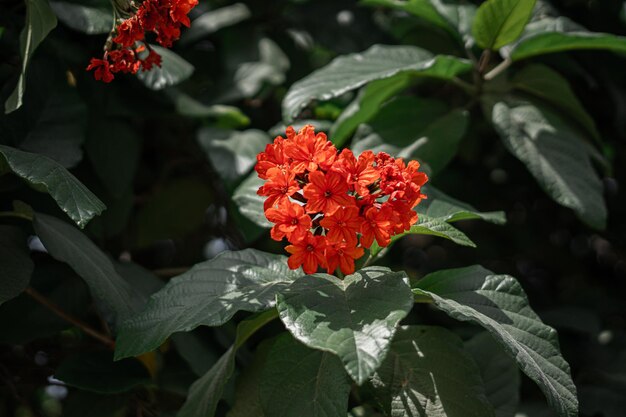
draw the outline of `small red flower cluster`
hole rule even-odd
[[[339,152],[323,133],[315,133],[313,126],[307,125],[297,132],[291,127],[287,127],[286,138],[278,137],[257,156],[256,170],[260,178],[267,181],[256,193],[267,198],[264,204],[265,215],[274,225],[271,231],[272,239],[279,241],[286,237],[290,244],[285,248],[291,255],[288,260],[289,267],[296,270],[301,265],[306,273],[315,273],[319,266],[332,273],[339,267],[344,274],[354,273],[354,261],[364,255],[364,248],[369,248],[375,239],[379,246],[384,247],[390,243],[391,236],[408,230],[417,220],[417,214],[413,209],[425,197],[421,192],[421,187],[428,179],[424,173],[418,172],[419,164],[416,160],[407,164],[400,158],[395,159],[384,152],[376,154],[370,151],[363,152],[358,158],[347,148]]]
[[[152,32],[156,34],[156,41],[164,47],[171,47],[174,41],[180,37],[180,25],[190,26],[189,12],[198,4],[198,0],[144,0],[130,18],[124,20],[116,26],[114,32],[116,36],[108,40],[105,49],[103,59],[92,58],[87,70],[94,70],[95,79],[108,83],[114,79],[114,73],[122,72],[136,74],[140,69],[148,71],[155,65],[161,67],[161,56],[154,51],[145,41],[146,32]],[[137,42],[143,43],[136,47]]]

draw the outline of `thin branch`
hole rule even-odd
[[[25,213],[16,212],[12,211],[11,212],[3,211],[4,212],[0,212],[0,217],[9,217],[22,219],[33,222],[33,217]]]
[[[116,343],[111,338],[95,330],[85,323],[72,316],[61,309],[44,296],[31,287],[29,287],[24,291],[34,299],[48,309],[64,320],[79,328],[85,333],[101,342],[111,349],[114,349]]]
[[[484,79],[488,81],[493,79],[503,72],[504,71],[513,63],[511,59],[510,58],[506,58],[505,60],[500,63],[490,71],[486,74],[484,75]]]

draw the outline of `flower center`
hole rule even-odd
[[[296,225],[298,224],[298,220],[297,218],[293,218],[291,222],[292,225]]]
[[[325,191],[324,194],[325,197],[328,198],[332,196],[332,192],[330,191]]]
[[[308,246],[307,244],[306,251],[311,252],[313,252],[315,248],[314,249],[313,245],[309,244]]]

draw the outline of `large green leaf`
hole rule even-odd
[[[517,73],[512,79],[512,83],[515,88],[540,98],[561,109],[573,120],[579,123],[592,135],[596,138],[600,137],[594,122],[585,109],[572,90],[567,80],[557,72],[546,66],[541,64],[533,64],[527,66]]]
[[[426,184],[422,189],[423,193],[427,195],[427,199],[421,201],[416,210],[419,214],[426,215],[431,218],[435,218],[450,223],[463,220],[479,219],[485,221],[496,224],[504,224],[506,220],[504,212],[499,211],[491,212],[481,212],[470,205],[447,195],[430,184]]]
[[[189,390],[187,399],[184,405],[178,412],[177,417],[213,417],[217,406],[222,396],[224,387],[230,378],[234,370],[236,352],[254,332],[276,317],[276,310],[272,309],[255,315],[243,321],[238,325],[236,337],[234,344],[227,350],[213,367],[203,376],[192,384]]]
[[[572,50],[590,50],[597,49],[618,52],[626,52],[626,37],[603,33],[590,32],[576,23],[565,17],[561,16],[556,18],[549,17],[530,23],[519,40],[504,52],[511,60],[516,61],[539,55]]]
[[[70,173],[59,164],[44,156],[22,151],[6,146],[0,145],[0,174],[8,171],[12,172],[27,182],[38,191],[48,193],[57,203],[61,209],[81,227],[85,226],[94,216],[99,214],[106,208],[103,203]]]
[[[111,321],[118,325],[133,314],[137,305],[138,299],[129,285],[116,271],[111,261],[91,240],[75,227],[52,216],[36,213],[33,223],[34,230],[48,252],[54,258],[71,266],[74,271],[85,280],[94,299],[105,306],[106,312],[112,315]]]
[[[465,343],[465,347],[474,359],[479,368],[481,377],[484,383],[485,389],[485,393],[489,401],[494,407],[496,417],[514,417],[518,408],[519,402],[519,394],[521,382],[520,374],[515,362],[501,347],[488,332],[481,332]]]
[[[233,195],[233,200],[239,208],[239,211],[247,218],[259,226],[266,228],[272,227],[273,225],[265,216],[263,209],[263,204],[266,197],[260,196],[257,193],[258,189],[266,182],[259,178],[256,172],[252,172],[239,186],[235,191]]]
[[[603,197],[603,185],[591,163],[591,158],[583,135],[565,122],[562,118],[550,110],[527,101],[515,100],[499,100],[495,98],[488,98],[485,102],[485,112],[500,136],[506,148],[515,156],[524,163],[543,189],[558,203],[575,211],[579,218],[592,227],[602,230],[606,224],[607,212]]]
[[[256,163],[256,158],[257,154],[265,149],[265,145],[271,142],[266,133],[260,130],[254,129],[243,131],[235,131],[211,127],[206,127],[198,131],[198,141],[200,145],[204,150],[216,171],[226,181],[232,182],[239,179],[250,171]]]
[[[463,348],[463,343],[459,337],[443,328],[427,326],[406,326],[400,328],[394,338],[389,352],[385,360],[372,379],[372,383],[376,390],[376,394],[388,415],[396,417],[484,417],[494,416],[494,410],[485,395],[484,388],[477,365]]]
[[[407,235],[414,234],[429,235],[444,238],[452,241],[462,246],[476,247],[476,244],[472,241],[462,232],[442,219],[440,218],[433,218],[423,214],[420,214],[418,218],[418,222],[414,225],[408,231],[392,236],[390,246],[399,239]],[[382,249],[375,241],[370,248],[370,252],[371,256],[377,256],[381,251]]]
[[[257,346],[252,363],[247,365],[237,380],[235,395],[232,406],[226,417],[266,417],[262,407],[259,392],[260,394],[261,375],[265,367],[268,353],[273,344],[276,339],[265,339]]]
[[[51,1],[50,6],[60,21],[74,30],[88,34],[102,34],[109,33],[113,26],[113,12],[110,3],[93,1],[82,4],[72,2],[60,1]]]
[[[498,50],[503,46],[515,41],[522,33],[531,16],[536,0],[486,0],[478,9],[472,27],[472,33],[477,43],[481,48],[493,50]]]
[[[350,382],[340,361],[334,354],[311,349],[300,343],[288,334],[283,334],[274,342],[269,351],[261,376],[259,392],[262,407],[265,415],[279,417],[311,417],[344,416],[348,409],[348,398],[350,390]]]
[[[342,280],[327,274],[306,275],[298,279],[286,290],[277,296],[277,306],[281,319],[291,333],[299,340],[310,347],[334,353],[341,359],[349,375],[359,384],[367,380],[383,361],[398,323],[412,308],[413,300],[408,287],[406,274],[402,272],[394,272],[382,267],[370,267],[358,271]]]
[[[515,359],[522,371],[538,384],[552,406],[562,417],[573,417],[578,415],[578,402],[576,396],[576,388],[571,378],[569,366],[561,355],[556,331],[543,323],[529,305],[527,297],[519,283],[515,278],[505,275],[496,275],[480,266],[438,271],[428,275],[418,282],[414,291],[417,296],[430,298],[437,307],[456,319],[475,323],[487,329],[511,357]]]
[[[363,87],[355,99],[347,106],[333,125],[329,133],[330,140],[337,146],[342,146],[358,126],[360,124],[366,122],[376,114],[383,103],[410,84],[410,76],[404,72],[395,76],[388,78],[374,81]]]
[[[459,74],[471,70],[471,64],[465,60],[449,56],[434,56],[429,52],[419,48],[410,46],[393,46],[375,45],[364,52],[342,56],[335,59],[328,65],[314,72],[292,85],[283,101],[283,118],[288,122],[295,118],[308,103],[313,100],[328,100],[376,80],[388,78],[403,72],[407,72],[412,75],[419,75],[445,79],[450,79]]]
[[[208,35],[217,31],[222,28],[236,24],[251,17],[251,12],[245,4],[241,3],[237,3],[205,12],[193,20],[191,27],[182,34],[181,41],[183,45],[200,39]]]
[[[140,354],[155,349],[173,333],[181,331],[189,331],[201,325],[210,326],[218,326],[229,320],[239,310],[254,312],[271,308],[274,304],[276,294],[285,288],[296,278],[302,275],[302,271],[289,269],[284,256],[270,254],[251,249],[234,252],[224,252],[214,259],[197,264],[187,272],[169,281],[164,288],[152,296],[144,312],[123,323],[116,342],[116,359]]]
[[[151,382],[150,374],[144,365],[136,359],[131,358],[113,363],[113,354],[109,351],[95,351],[93,352],[78,352],[64,359],[55,371],[54,377],[73,387],[88,391],[105,394],[112,394],[126,392],[138,386],[145,385]]]
[[[22,230],[14,226],[0,225],[0,277],[2,277],[2,281],[0,285],[0,305],[18,296],[28,285],[34,269],[34,265],[31,259],[27,244],[27,236]]]
[[[47,0],[25,0],[27,9],[25,26],[20,35],[20,50],[22,59],[20,76],[16,87],[5,103],[5,113],[9,113],[17,109],[22,106],[24,94],[26,86],[26,73],[29,62],[35,50],[46,37],[57,25],[57,19],[49,5]]]
[[[194,66],[181,57],[177,54],[170,50],[156,45],[151,45],[152,49],[161,56],[162,62],[160,67],[154,66],[151,70],[147,71],[140,70],[137,74],[137,76],[147,88],[154,90],[159,90],[176,85],[189,78],[194,71]]]
[[[408,159],[416,159],[427,165],[431,175],[438,173],[453,159],[457,152],[458,146],[466,131],[469,120],[469,113],[465,110],[453,110],[449,112],[444,111],[444,107],[438,101],[419,99],[411,97],[400,97],[387,103],[369,123],[366,127],[362,127],[357,135],[359,139],[352,147],[356,154],[368,149],[377,152],[383,151],[392,155]]]

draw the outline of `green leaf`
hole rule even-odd
[[[99,214],[106,208],[103,203],[70,173],[56,162],[44,156],[22,151],[6,146],[0,145],[0,174],[5,172],[10,171],[21,178],[38,191],[48,193],[57,203],[64,212],[82,228],[95,216]]]
[[[190,368],[196,375],[201,376],[205,374],[218,360],[218,355],[210,345],[204,341],[200,334],[193,332],[180,332],[172,335],[171,340],[182,359],[188,364]]]
[[[436,7],[433,3],[437,3],[429,0],[410,0],[406,1],[398,0],[362,0],[361,3],[368,6],[382,6],[405,11],[451,33],[453,35],[458,35],[455,29],[450,24],[438,11]]]
[[[526,295],[516,279],[506,275],[496,275],[480,266],[445,270],[429,274],[418,282],[414,292],[418,295],[429,297],[437,307],[457,320],[473,322],[486,328],[511,357],[515,359],[522,371],[538,384],[552,406],[561,416],[573,417],[578,415],[578,402],[576,396],[576,388],[571,378],[569,366],[560,353],[556,330],[543,323],[529,305]]]
[[[478,9],[472,27],[472,33],[478,45],[483,49],[498,50],[502,47],[518,39],[532,15],[536,0],[486,0]]]
[[[495,410],[495,417],[514,417],[518,409],[519,401],[519,394],[521,382],[519,371],[514,360],[506,354],[506,353],[488,332],[481,332],[465,343],[465,347],[474,359],[480,371],[480,374],[485,386],[485,392],[489,401],[493,406]]]
[[[341,361],[333,354],[311,349],[300,343],[288,334],[282,334],[275,341],[271,347],[261,375],[259,387],[259,393],[264,414],[270,416],[295,417],[313,417],[342,416],[347,413],[350,388],[350,382],[343,368]]]
[[[102,394],[115,394],[129,391],[138,386],[145,385],[151,382],[150,376],[144,365],[136,359],[127,359],[113,363],[113,354],[109,351],[95,351],[93,352],[82,352],[76,353],[64,359],[54,373],[54,377],[73,387]]]
[[[578,123],[587,130],[587,132],[598,140],[600,136],[594,121],[587,112],[572,90],[567,80],[557,72],[546,66],[541,64],[532,64],[524,68],[513,77],[512,82],[515,89],[528,93],[545,101],[564,111],[572,120]]]
[[[463,348],[463,343],[459,337],[443,328],[427,326],[405,326],[400,328],[394,338],[389,352],[383,363],[372,379],[376,393],[388,415],[396,417],[483,417],[494,416],[494,412],[485,395],[484,388],[477,365]]]
[[[375,45],[364,52],[337,57],[328,65],[314,72],[292,85],[283,101],[283,118],[288,122],[294,119],[311,100],[328,100],[360,87],[372,81],[388,78],[400,73],[407,72],[411,75],[420,76],[427,76],[444,79],[450,79],[471,69],[471,64],[465,60],[449,56],[434,56],[429,52],[419,48],[410,46],[393,46]]]
[[[492,122],[507,149],[515,156],[524,163],[543,189],[558,203],[574,210],[580,219],[592,227],[598,229],[603,229],[606,224],[607,212],[603,197],[603,185],[591,162],[591,158],[582,134],[570,126],[554,112],[530,102],[518,100],[500,100],[488,97],[485,101],[485,113]]]
[[[407,235],[414,234],[429,235],[444,238],[462,246],[466,246],[475,248],[476,244],[472,241],[462,232],[440,218],[432,218],[426,215],[422,214],[418,216],[418,222],[414,225],[408,231],[392,236],[389,247],[399,239]],[[370,248],[370,252],[371,256],[376,256],[380,253],[382,249],[375,241]]]
[[[109,3],[105,2],[100,2],[96,3],[92,1],[88,5],[62,1],[51,1],[50,6],[60,21],[70,28],[83,33],[90,34],[102,34],[109,33],[113,26],[113,11]]]
[[[398,323],[412,309],[413,301],[404,272],[394,272],[382,267],[369,267],[356,272],[342,280],[327,274],[306,275],[298,279],[286,290],[277,296],[277,307],[281,319],[289,331],[299,340],[310,347],[334,353],[341,359],[349,375],[359,384],[365,382],[380,365],[386,354]]]
[[[605,50],[622,53],[626,52],[626,37],[623,37],[605,33],[590,32],[569,19],[563,16],[555,18],[546,18],[530,23],[521,37],[505,54],[513,61],[517,61],[535,56],[559,52],[575,50]]]
[[[183,116],[194,118],[216,118],[218,122],[222,122],[231,127],[243,127],[250,124],[250,119],[237,107],[218,104],[210,105],[206,105],[198,101],[190,96],[179,91],[173,88],[165,89],[165,93],[174,103],[177,113]]]
[[[427,199],[422,200],[416,208],[418,214],[426,215],[431,218],[435,218],[450,223],[463,220],[469,220],[478,219],[496,224],[502,224],[506,223],[506,218],[504,212],[500,211],[490,212],[481,212],[470,205],[447,195],[430,184],[426,184],[422,189],[423,193],[427,195]]]
[[[227,414],[227,417],[266,417],[261,406],[260,394],[261,375],[265,367],[268,353],[273,344],[276,339],[265,339],[257,346],[252,363],[243,370],[242,374],[238,377],[233,405]]]
[[[256,172],[252,172],[238,187],[233,194],[233,200],[237,205],[241,214],[259,226],[266,228],[272,227],[273,225],[266,217],[263,210],[264,197],[257,194],[258,189],[263,185],[265,181],[259,178]]]
[[[439,102],[408,97],[399,97],[386,104],[370,122],[367,127],[362,127],[359,132],[360,139],[352,147],[356,154],[368,150],[376,152],[384,151],[393,155],[407,159],[417,159],[423,164],[428,165],[431,176],[441,171],[453,158],[457,152],[459,144],[466,132],[469,120],[469,113],[465,110],[453,110],[446,113]]]
[[[202,377],[192,384],[189,390],[187,400],[176,416],[179,417],[213,417],[218,403],[222,396],[224,387],[230,378],[234,370],[235,364],[235,355],[238,348],[242,346],[249,337],[260,328],[276,317],[276,310],[272,309],[255,315],[243,321],[238,325],[235,343],[228,349],[214,366]]]
[[[85,145],[85,149],[97,175],[110,193],[117,198],[124,196],[132,186],[141,152],[141,140],[129,124],[119,119],[102,118],[91,124]]]
[[[112,314],[113,318],[110,321],[119,325],[122,321],[133,314],[136,306],[137,299],[132,289],[124,279],[119,276],[109,258],[88,238],[76,228],[54,217],[37,212],[33,222],[34,230],[48,252],[52,257],[71,266],[76,273],[83,278],[89,287],[93,298],[98,302],[103,304],[107,313]]]
[[[150,45],[152,49],[162,57],[162,63],[160,67],[155,66],[149,71],[140,70],[137,74],[138,79],[142,81],[145,86],[152,90],[159,90],[176,85],[189,78],[194,71],[194,66],[172,51],[166,48],[155,45]]]
[[[29,283],[34,269],[34,265],[31,259],[27,243],[27,236],[22,230],[16,227],[5,225],[0,225],[0,277],[2,277],[2,282],[0,286],[0,305],[16,297],[24,291]]]
[[[347,106],[333,125],[330,131],[329,138],[336,146],[343,146],[360,123],[364,123],[371,119],[378,111],[385,101],[407,87],[410,83],[410,75],[403,73],[389,78],[374,81],[363,87],[356,98]]]
[[[215,32],[222,28],[234,25],[253,16],[246,5],[242,3],[236,3],[231,5],[208,11],[204,13],[192,21],[190,28],[184,32],[181,38],[181,44],[187,44],[203,38],[210,34]]]
[[[198,141],[217,172],[224,180],[231,183],[237,181],[251,170],[256,163],[256,158],[257,154],[265,149],[266,144],[270,143],[270,139],[266,133],[260,130],[254,129],[243,131],[235,131],[211,127],[205,127],[198,131]]]
[[[23,98],[26,86],[26,73],[29,62],[35,50],[46,37],[57,25],[57,19],[49,5],[47,0],[25,0],[27,9],[25,26],[20,35],[20,49],[22,60],[20,76],[17,85],[5,103],[5,113],[8,114],[21,107],[23,103]]]
[[[169,281],[164,288],[152,296],[145,310],[125,323],[120,330],[116,343],[116,359],[142,354],[155,349],[173,333],[181,331],[189,331],[201,325],[210,326],[218,326],[228,321],[238,311],[261,311],[273,307],[276,293],[284,289],[296,278],[302,275],[301,271],[288,269],[285,256],[269,254],[252,249],[248,249],[236,252],[224,252],[214,259],[197,264],[189,271]]]

